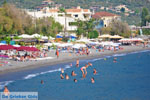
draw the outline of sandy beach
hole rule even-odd
[[[46,58],[42,60],[40,59],[36,61],[35,60],[31,61],[22,62],[9,60],[5,60],[3,61],[8,61],[9,63],[7,65],[3,66],[0,67],[0,75],[9,73],[10,72],[15,72],[23,70],[36,69],[34,68],[44,67],[57,64],[63,63],[67,63],[71,62],[76,61],[77,58],[82,59],[87,59],[98,58],[109,55],[124,53],[134,52],[139,51],[146,50],[150,50],[150,48],[146,47],[147,48],[143,48],[143,46],[121,46],[125,49],[117,51],[113,52],[115,51],[109,51],[107,50],[103,52],[99,52],[94,49],[91,49],[91,54],[87,56],[88,55],[79,55],[77,56],[76,54],[72,53],[66,53],[60,52],[60,55],[58,59],[55,54],[55,50],[50,50],[52,51],[48,52],[48,56],[47,60]],[[2,59],[1,59],[2,61],[4,60]]]

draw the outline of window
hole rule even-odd
[[[78,15],[73,15],[76,17],[78,17]]]

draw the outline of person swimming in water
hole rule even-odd
[[[61,79],[65,79],[64,78],[63,74],[60,74]]]
[[[41,80],[41,84],[44,84],[44,82],[45,81]]]
[[[88,62],[89,67],[90,66],[93,66],[92,63]]]
[[[7,96],[9,95],[9,91],[6,85],[4,88],[4,95]]]
[[[91,78],[91,83],[95,83],[94,77]]]
[[[115,57],[113,60],[114,64],[115,63],[117,62],[117,58]]]
[[[76,62],[76,67],[79,67],[79,59],[77,59]]]
[[[77,83],[77,79],[74,79],[74,82]]]
[[[61,73],[64,73],[64,69],[62,67],[61,69]]]
[[[93,72],[93,74],[96,75],[97,73],[96,69],[94,67]]]
[[[72,71],[71,74],[71,76],[76,76],[77,74],[76,75],[74,71]]]
[[[70,63],[71,68],[72,67],[72,63]]]
[[[65,76],[66,80],[69,80],[69,77],[66,73]]]

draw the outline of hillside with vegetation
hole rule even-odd
[[[56,3],[54,4],[62,4],[62,7],[69,8],[73,7],[80,6],[83,8],[87,8],[90,9],[94,7],[98,7],[98,9],[95,10],[97,11],[101,11],[102,9],[99,8],[103,7],[105,8],[103,10],[108,11],[114,13],[115,13],[122,16],[122,20],[126,22],[131,25],[132,24],[139,25],[140,23],[140,19],[143,6],[144,7],[148,8],[150,12],[150,0],[52,0]],[[6,1],[10,3],[12,3],[16,5],[17,7],[22,8],[31,9],[36,8],[36,7],[41,5],[43,0],[0,0],[0,4],[1,6],[3,2]],[[124,12],[120,13],[118,13],[108,9],[106,8],[113,8],[119,5],[125,5],[131,10],[135,12],[131,14],[130,14],[127,16],[125,16]]]

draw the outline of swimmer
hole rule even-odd
[[[62,67],[61,69],[61,73],[64,73],[64,69]]]
[[[93,74],[96,75],[97,73],[96,69],[94,67],[93,72]]]
[[[60,75],[61,79],[64,79],[64,77],[61,73]]]
[[[93,66],[92,63],[88,62],[89,67],[90,66]]]
[[[74,73],[76,72],[72,71],[71,76],[75,76],[78,75]]]
[[[7,96],[9,95],[9,91],[6,85],[4,88],[4,95]]]
[[[72,63],[70,65],[72,68]]]
[[[115,64],[117,62],[115,58],[113,61]]]
[[[113,61],[115,64],[117,62],[117,58],[115,57]]]
[[[70,79],[69,78],[69,77],[66,73],[65,76],[66,80]]]
[[[74,82],[77,83],[77,79],[74,79]]]
[[[44,82],[45,81],[41,80],[41,84],[44,84]]]
[[[95,81],[93,77],[91,79],[91,83],[95,83]]]
[[[77,59],[76,62],[76,67],[79,67],[79,59]]]

